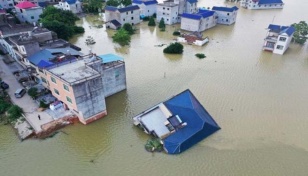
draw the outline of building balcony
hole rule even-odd
[[[279,37],[273,36],[267,36],[264,40],[273,42],[277,42],[278,38]]]
[[[263,50],[269,51],[273,51],[274,49],[274,47],[268,46],[263,46]]]

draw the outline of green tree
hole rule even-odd
[[[164,17],[163,19],[162,17],[159,23],[159,26],[158,27],[162,29],[166,28],[165,27]]]
[[[122,3],[118,0],[108,0],[106,3],[107,6],[112,6],[117,7]]]
[[[131,37],[125,29],[121,28],[112,36],[114,42],[116,42],[123,46],[125,45],[129,45],[131,38]]]
[[[121,4],[125,6],[128,6],[132,4],[132,0],[120,0]]]
[[[38,96],[38,89],[35,87],[33,87],[28,90],[28,95],[34,99]]]
[[[172,54],[179,54],[183,53],[183,48],[184,48],[182,44],[175,42],[176,43],[172,43],[162,51],[165,53]]]
[[[150,19],[148,23],[148,26],[156,26],[155,20],[153,16],[151,17],[150,18]]]
[[[98,13],[100,8],[101,10],[102,8],[102,6],[103,4],[101,0],[83,0],[83,7],[86,12],[94,13]]]
[[[295,28],[294,36],[293,34],[293,39],[295,42],[300,44],[303,45],[306,41],[308,37],[308,26],[306,22],[304,21],[300,21],[299,23],[295,23],[291,25]]]
[[[81,27],[77,27],[76,29],[75,22],[80,19],[74,14],[70,11],[69,11],[58,9],[52,6],[48,6],[43,12],[40,16],[40,22],[42,22],[43,26],[48,29],[57,33],[58,37],[67,40],[71,37],[76,33],[80,33],[81,32],[85,30],[83,29],[82,31]]]
[[[7,102],[3,99],[1,97],[0,102],[0,114],[2,114],[8,110],[10,108],[11,104]]]
[[[22,108],[18,107],[20,106],[14,105],[10,107],[7,112],[8,114],[8,116],[7,116],[9,120],[9,121],[13,121],[18,119],[18,118],[22,116],[23,111]]]
[[[131,35],[134,34],[135,30],[133,28],[131,24],[127,23],[125,23],[122,28],[126,30],[128,33],[129,34]]]

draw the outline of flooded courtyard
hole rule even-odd
[[[20,142],[11,127],[0,125],[0,165],[1,175],[139,175],[249,175],[289,175],[306,176],[308,172],[308,107],[308,45],[301,46],[293,43],[283,56],[261,51],[268,24],[289,25],[302,20],[307,21],[308,0],[284,0],[285,8],[278,10],[255,10],[239,9],[236,23],[230,26],[218,25],[204,32],[203,36],[209,37],[210,42],[203,47],[188,45],[184,45],[184,53],[180,55],[163,54],[164,47],[158,47],[154,45],[169,44],[175,37],[171,34],[180,28],[180,25],[167,26],[166,31],[162,32],[156,27],[148,27],[146,22],[135,26],[138,30],[132,37],[130,46],[121,47],[111,41],[114,31],[95,27],[102,24],[100,16],[86,16],[76,23],[85,28],[86,33],[71,39],[72,43],[82,48],[82,53],[88,53],[90,49],[97,54],[114,53],[123,57],[126,63],[127,90],[107,98],[107,116],[97,122],[86,125],[77,124],[65,128],[55,136],[46,140],[28,140]],[[190,89],[220,126],[221,130],[179,155],[167,155],[163,153],[149,153],[145,151],[144,145],[149,137],[139,129],[133,126],[131,117],[160,102],[186,89]],[[226,3],[222,0],[199,0],[199,7],[234,5],[233,3]],[[88,35],[95,39],[96,44],[88,46],[84,43]],[[204,60],[195,57],[195,53],[203,53],[207,56]]]

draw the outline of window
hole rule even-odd
[[[228,22],[228,19],[226,19],[226,22]]]
[[[67,101],[71,103],[72,103],[72,100],[68,97],[66,96]]]
[[[54,89],[54,92],[58,95],[59,95],[59,91],[56,89]]]
[[[31,16],[31,19],[34,19],[34,16]]]
[[[69,91],[69,87],[67,85],[63,84],[63,88],[67,91]]]
[[[133,14],[133,11],[131,11],[131,14]]]
[[[285,42],[286,40],[286,38],[285,37],[281,37],[280,36],[279,41],[281,41]]]
[[[135,17],[131,17],[131,20],[135,19],[133,18]]]
[[[169,10],[169,8],[166,9]]]
[[[281,45],[277,45],[276,49],[282,50],[283,48],[283,46]]]
[[[56,84],[56,79],[52,77],[51,76],[51,81]]]
[[[229,13],[226,14],[229,16]]]
[[[125,13],[128,15],[128,12]]]
[[[125,18],[122,20],[125,21]]]
[[[165,9],[165,7],[162,8]]]
[[[45,78],[41,77],[42,82],[43,82],[47,84],[47,80]]]

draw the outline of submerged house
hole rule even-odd
[[[264,43],[263,50],[270,51],[276,54],[284,54],[284,52],[288,49],[289,45],[292,40],[294,32],[295,32],[295,28],[291,26],[283,26],[271,24],[267,27],[268,31],[266,38],[263,40],[265,41]]]
[[[80,1],[78,0],[62,0],[58,3],[60,4],[54,5],[57,9],[58,8],[64,10],[70,11],[75,14],[80,13],[82,13],[82,5]]]
[[[218,125],[211,116],[204,108],[192,93],[190,90],[185,90],[179,94],[145,111],[138,115],[133,118],[134,125],[139,126],[147,133],[159,138],[163,144],[164,150],[169,154],[177,154],[182,152],[188,149],[194,145],[220,129]]]
[[[132,3],[132,5],[138,5],[140,9],[140,15],[141,17],[152,16],[155,12],[156,14],[156,6],[158,2],[155,0],[133,0]]]
[[[117,29],[126,23],[128,23],[132,25],[138,24],[141,22],[140,17],[140,9],[138,5],[131,5],[133,6],[128,6],[123,8],[119,8],[111,6],[106,6],[105,9],[106,27],[108,28]]]
[[[191,31],[195,32],[193,31],[201,32],[207,29],[214,27],[217,23],[217,15],[214,11],[202,9],[199,9],[199,12],[194,14],[187,13],[183,13],[181,16],[181,25],[180,27],[182,30]]]
[[[217,23],[219,24],[223,24],[230,25],[234,23],[235,23],[237,15],[238,8],[236,6],[232,7],[219,7],[215,6],[211,9],[216,12],[218,18],[217,19]]]
[[[283,8],[284,4],[282,1],[283,0],[242,0],[241,2],[241,6],[248,9],[278,9]]]

